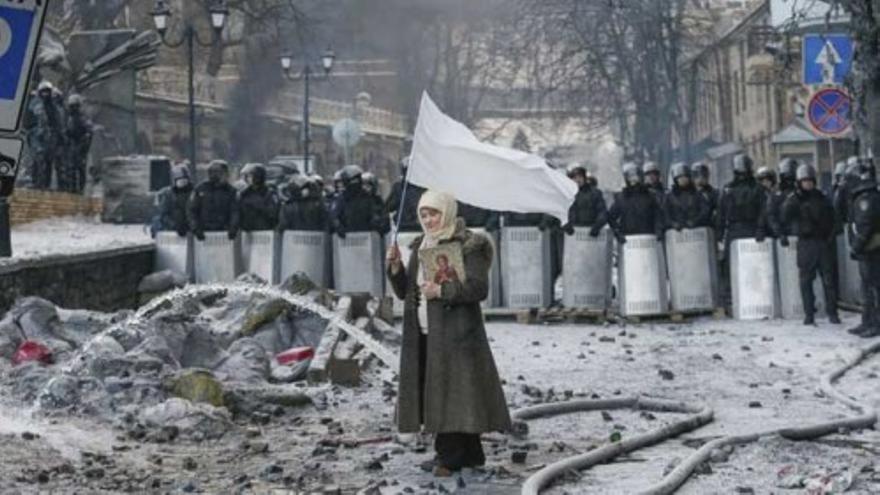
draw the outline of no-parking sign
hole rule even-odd
[[[24,105],[27,100],[28,86],[49,0],[0,0],[0,132],[16,132],[19,127]]]
[[[852,100],[846,93],[839,89],[829,87],[814,94],[808,106],[808,119],[814,130],[822,134],[833,136],[843,133],[850,127],[852,120]]]

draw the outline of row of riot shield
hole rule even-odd
[[[861,306],[863,302],[858,261],[851,258],[850,253],[850,246],[848,236],[844,233],[837,237],[837,261],[839,285],[839,299],[844,303],[850,306]]]
[[[330,236],[323,232],[287,231],[282,234],[272,231],[244,232],[233,241],[223,232],[206,233],[203,241],[194,240],[192,236],[182,237],[173,232],[159,232],[156,237],[155,270],[169,269],[185,274],[196,283],[233,282],[241,273],[251,273],[271,283],[278,283],[297,273],[304,273],[317,285],[325,287],[333,286],[340,292],[368,292],[380,298],[384,293],[384,278],[383,267],[384,255],[382,239],[379,234],[369,232],[348,234],[345,239]]]

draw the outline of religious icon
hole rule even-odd
[[[448,282],[464,282],[465,276],[463,259],[460,244],[456,243],[449,243],[426,249],[420,251],[420,260],[423,271],[424,269],[425,280],[429,280],[439,285]]]

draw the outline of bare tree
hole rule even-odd
[[[673,131],[679,136],[688,136],[689,106],[681,97],[688,81],[680,80],[685,57],[696,50],[705,38],[707,26],[695,17],[688,0],[657,0],[649,2],[614,0],[525,0],[526,14],[522,18],[523,29],[532,31],[524,40],[538,40],[545,53],[535,79],[547,94],[562,93],[589,118],[613,128],[630,157],[656,160],[667,165],[673,156]]]
[[[854,39],[856,47],[853,70],[847,83],[856,101],[856,114],[855,129],[858,136],[866,149],[871,149],[874,156],[880,156],[880,0],[832,0],[828,18],[832,17],[836,7],[841,7],[850,14],[849,29]]]

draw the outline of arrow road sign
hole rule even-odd
[[[836,34],[812,34],[804,36],[802,53],[803,65],[803,85],[825,85],[842,84],[849,73],[852,65],[854,49],[852,39],[848,35]]]
[[[816,93],[811,99],[808,108],[808,115],[810,123],[817,132],[828,135],[835,135],[840,134],[847,130],[851,124],[851,114],[852,102],[849,96],[839,89],[826,89]]]
[[[0,131],[13,132],[18,130],[24,105],[27,100],[27,89],[49,0],[0,0]]]

